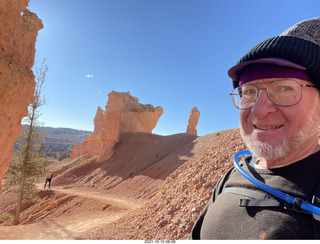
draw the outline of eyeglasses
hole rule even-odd
[[[286,79],[281,80],[277,80],[269,82],[262,83],[252,84],[245,84],[240,87],[235,88],[231,93],[232,101],[235,107],[241,110],[250,109],[256,102],[259,94],[259,90],[266,90],[268,96],[271,101],[277,105],[280,106],[286,107],[295,105],[299,103],[301,99],[302,95],[302,87],[312,87],[316,88],[316,86],[309,85],[305,84],[301,84],[294,80]],[[267,86],[258,88],[257,86],[265,85],[267,83]]]

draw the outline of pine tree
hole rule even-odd
[[[22,200],[34,200],[36,196],[36,183],[40,177],[44,174],[46,169],[45,164],[46,160],[42,148],[45,134],[40,125],[38,119],[41,114],[39,108],[45,104],[46,102],[45,96],[42,94],[48,68],[44,60],[40,68],[36,68],[35,79],[36,83],[34,95],[34,103],[29,106],[28,111],[28,116],[24,119],[25,127],[17,141],[18,148],[15,152],[13,157],[10,162],[8,170],[5,177],[4,187],[7,189],[10,188],[17,193],[16,213],[13,224],[15,225],[19,224],[19,218],[21,210]]]

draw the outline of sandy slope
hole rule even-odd
[[[229,130],[200,137],[196,137],[185,133],[168,136],[162,136],[146,133],[126,133],[121,136],[121,142],[117,144],[112,158],[101,164],[97,164],[94,159],[87,160],[83,157],[52,164],[54,174],[52,191],[39,189],[41,201],[25,209],[21,214],[21,226],[10,226],[0,225],[0,239],[155,239],[172,239],[184,237],[206,201],[212,185],[226,168],[230,167],[230,162],[213,166],[222,171],[212,171],[212,157],[204,157],[203,155],[211,154],[221,147],[223,151],[228,150],[230,141],[231,151],[238,150],[235,146],[240,143],[237,131]],[[8,192],[0,196],[0,208],[2,212],[14,212],[12,193]],[[191,196],[187,187],[197,185],[197,188],[191,191],[199,192],[199,197]],[[183,215],[188,215],[177,220],[173,219],[174,215],[179,212]],[[201,168],[205,159],[210,166],[205,170]],[[206,173],[208,178],[198,178],[197,174]],[[189,208],[181,207],[182,202],[187,202]],[[188,213],[187,209],[196,207],[196,211]],[[210,178],[214,172],[218,173],[215,178]],[[198,182],[193,184],[191,179]],[[222,160],[218,156],[215,160]],[[155,234],[160,231],[161,235]],[[208,170],[213,172],[207,174]],[[42,188],[43,184],[38,185]]]

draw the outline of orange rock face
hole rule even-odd
[[[104,112],[99,106],[94,121],[95,128],[93,134],[89,137],[85,141],[81,146],[81,155],[86,153],[91,157],[99,154],[98,162],[104,161],[110,158],[113,152],[114,145],[119,141],[119,134],[122,132],[147,132],[151,133],[155,127],[160,117],[163,113],[162,107],[158,107],[154,108],[152,105],[148,104],[147,105],[139,103],[139,99],[131,96],[129,92],[123,93],[113,91],[108,94],[108,101]]]
[[[70,154],[70,158],[73,159],[77,157],[79,153],[79,147],[78,143],[76,143],[73,148],[73,149]]]
[[[29,0],[1,0],[0,3],[0,102],[0,146],[1,150],[0,157],[0,194],[1,192],[1,183],[4,175],[8,168],[9,161],[13,154],[14,143],[22,131],[21,119],[28,114],[27,108],[29,104],[33,102],[35,82],[33,73],[31,69],[34,63],[35,49],[35,43],[38,32],[43,26],[41,20],[33,13],[26,9]]]
[[[80,148],[80,155],[83,155],[87,153],[88,151],[88,146],[90,138],[90,136],[88,135],[86,135],[85,140],[81,145]]]
[[[87,149],[86,153],[91,157],[97,154],[100,150],[102,143],[101,138],[102,134],[102,130],[104,126],[104,122],[105,118],[104,115],[104,110],[99,107],[98,108],[95,118],[94,119],[94,131],[88,139],[87,145]]]
[[[197,126],[200,115],[200,113],[197,108],[198,107],[195,107],[191,109],[189,117],[188,124],[186,132],[190,134],[195,135],[197,136],[197,132],[196,127]]]

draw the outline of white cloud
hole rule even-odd
[[[89,78],[93,78],[95,76],[91,74],[89,74],[84,77]]]

